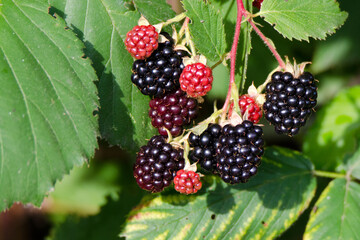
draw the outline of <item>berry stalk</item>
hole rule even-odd
[[[169,25],[173,23],[179,22],[185,18],[186,16],[185,12],[184,12],[180,14],[175,16],[174,18],[170,19],[168,19],[165,23],[164,21],[163,26],[165,26]]]
[[[230,63],[231,61],[230,70],[230,76],[229,87],[226,99],[224,105],[222,109],[223,110],[223,114],[222,118],[225,118],[230,101],[231,97],[232,90],[235,86],[236,89],[235,80],[235,72],[236,60],[237,48],[240,34],[242,17],[243,17],[246,11],[243,4],[242,0],[237,0],[237,17],[235,31],[234,38],[230,54]]]
[[[285,69],[286,66],[284,61],[282,59],[278,52],[277,52],[275,48],[269,41],[265,36],[259,29],[252,20],[252,18],[249,18],[248,21],[252,27],[262,40],[272,53],[278,62],[281,68],[284,69]]]
[[[331,179],[342,178],[346,178],[348,177],[344,174],[332,172],[321,171],[319,170],[314,170],[313,172],[313,176],[314,175],[318,177],[333,178]]]

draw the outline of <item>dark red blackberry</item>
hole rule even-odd
[[[157,97],[161,97],[166,93],[172,92],[180,88],[179,79],[181,73],[185,66],[182,62],[182,58],[186,56],[186,52],[180,50],[176,51],[173,48],[173,42],[167,41],[163,43],[159,43],[158,49],[153,52],[150,57],[144,60],[136,60],[133,64],[131,80],[141,91],[144,95],[148,95]]]
[[[133,169],[133,173],[138,185],[143,189],[154,193],[162,191],[163,189],[171,184],[175,176],[177,171],[184,168],[185,161],[183,157],[183,150],[178,150],[173,148],[170,144],[165,141],[164,137],[158,135],[151,138],[147,145],[142,146],[138,154],[137,155],[136,162]]]
[[[167,131],[164,129],[168,129],[173,136],[177,136],[181,134],[183,130],[183,126],[188,124],[197,117],[198,109],[198,103],[196,99],[190,98],[187,97],[185,92],[184,92],[179,89],[174,93],[167,94],[161,98],[156,98],[152,99],[149,103],[150,108],[149,115],[152,120],[152,125],[157,128],[160,134],[167,137]]]
[[[257,173],[257,169],[261,162],[261,157],[264,151],[263,148],[264,142],[262,138],[262,128],[253,124],[253,123],[247,120],[240,124],[233,126],[229,124],[224,126],[222,130],[221,135],[219,138],[219,146],[217,149],[217,154],[216,158],[217,164],[217,172],[224,181],[231,184],[243,183],[247,182],[249,178]]]
[[[261,9],[261,7],[263,0],[254,0],[252,4],[253,4],[253,6],[259,9]]]
[[[189,159],[193,162],[199,162],[201,167],[207,171],[215,173],[216,169],[216,151],[219,145],[218,141],[221,131],[220,125],[216,124],[209,124],[207,129],[200,135],[196,135],[193,133],[190,134],[188,139],[189,145],[194,148],[190,153]]]
[[[317,103],[317,87],[313,75],[308,72],[304,72],[298,79],[294,78],[292,74],[288,72],[275,72],[272,76],[272,81],[266,85],[266,100],[263,106],[265,117],[269,122],[275,126],[275,131],[280,134],[286,134],[290,136],[296,135],[299,131],[300,127],[304,126],[313,109]]]

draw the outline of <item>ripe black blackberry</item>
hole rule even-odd
[[[147,145],[142,146],[138,154],[137,155],[136,162],[133,169],[133,173],[138,185],[143,189],[154,193],[162,191],[163,189],[171,184],[175,176],[177,171],[184,168],[185,161],[183,157],[183,151],[181,150],[174,149],[170,144],[165,141],[164,137],[157,135],[150,139]]]
[[[152,99],[149,103],[150,108],[149,115],[152,120],[152,125],[157,128],[160,134],[167,137],[167,133],[165,129],[168,129],[173,136],[177,136],[181,134],[183,130],[182,126],[188,124],[197,117],[198,109],[198,103],[196,99],[190,98],[187,97],[185,92],[179,89],[174,93],[170,93],[161,98],[156,98]]]
[[[158,49],[153,52],[150,57],[144,60],[136,60],[133,64],[132,71],[131,80],[141,91],[144,95],[148,95],[157,97],[161,97],[166,93],[172,92],[180,88],[179,79],[181,73],[185,66],[182,62],[182,58],[188,54],[184,51],[180,50],[176,51],[173,48],[173,44],[172,40],[163,43],[159,43]],[[169,35],[165,33],[161,33],[166,37]]]
[[[280,134],[286,134],[290,136],[296,135],[299,131],[300,127],[304,126],[313,109],[317,103],[317,87],[313,76],[310,72],[305,72],[296,79],[290,72],[275,72],[272,76],[272,81],[266,85],[266,100],[263,106],[265,117],[269,122],[275,126],[275,131]]]
[[[262,138],[263,131],[261,127],[255,125],[247,120],[242,123],[235,126],[229,124],[224,126],[222,130],[221,135],[219,138],[219,146],[217,149],[217,172],[224,181],[231,184],[243,183],[247,182],[249,178],[257,173],[257,169],[261,162],[261,157],[264,151],[263,148],[264,142]]]
[[[207,171],[215,173],[216,169],[216,150],[219,145],[218,141],[221,131],[220,125],[216,124],[209,124],[206,130],[200,135],[196,135],[193,133],[190,134],[188,140],[190,146],[194,148],[189,157],[192,162],[199,162],[201,167]]]

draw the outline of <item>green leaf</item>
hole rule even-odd
[[[171,5],[167,4],[166,0],[159,0],[155,1],[151,0],[133,0],[134,3],[137,10],[152,24],[156,24],[167,20],[168,19],[175,17],[175,12],[171,9]]]
[[[341,164],[346,154],[354,152],[360,128],[360,87],[354,87],[342,92],[326,106],[317,112],[316,120],[307,133],[305,139],[303,146],[303,151],[312,161],[318,170],[335,170],[335,168]]]
[[[140,200],[144,193],[137,185],[133,178],[132,171],[128,170],[132,168],[125,161],[121,161],[120,165],[116,169],[117,171],[118,185],[120,189],[117,199],[109,198],[107,204],[102,207],[98,215],[83,217],[72,215],[67,216],[65,220],[55,225],[54,233],[52,239],[61,240],[67,239],[76,240],[97,240],[101,239],[108,240],[117,240],[119,239],[118,235],[120,230],[120,226],[124,223],[126,217],[130,211]],[[52,215],[53,219],[60,218],[55,215]],[[107,178],[109,175],[103,175],[102,178]]]
[[[90,167],[85,165],[81,167],[76,167],[66,176],[61,181],[56,183],[54,192],[52,192],[47,200],[46,209],[53,213],[76,213],[82,215],[92,215],[98,213],[100,210],[100,206],[105,205],[107,200],[106,197],[110,195],[115,201],[118,196],[119,187],[117,183],[119,172],[114,163],[104,162],[105,163],[92,162]]]
[[[190,31],[193,38],[194,43],[199,52],[204,55],[210,60],[216,62],[224,58],[225,54],[226,46],[225,31],[223,21],[221,16],[218,11],[216,11],[214,7],[207,3],[201,0],[184,0],[182,2],[187,15],[191,20],[191,24],[189,24]]]
[[[316,180],[311,174],[312,168],[310,161],[296,152],[280,148],[268,148],[265,153],[258,175],[245,184],[241,184],[232,186],[224,183],[218,178],[207,178],[202,190],[196,195],[182,195],[176,192],[166,192],[161,195],[155,194],[145,197],[140,205],[131,212],[124,231],[121,235],[129,240],[134,239],[273,239],[290,226],[307,207],[314,195]]]
[[[359,211],[360,213],[360,186],[357,182],[348,181],[345,179],[336,179],[331,182],[328,187],[324,190],[319,199],[316,203],[309,220],[304,237],[304,239],[314,240],[321,239],[340,239],[353,240],[360,239],[359,225],[360,219]]]
[[[262,4],[261,10],[258,14],[264,17],[267,22],[275,26],[275,29],[285,37],[291,40],[294,38],[298,40],[304,40],[308,41],[310,37],[317,39],[325,39],[327,35],[330,35],[334,33],[336,29],[343,25],[348,15],[345,11],[341,12],[339,5],[336,1],[332,0],[312,1],[314,0],[293,0],[289,1],[277,0],[265,0]]]
[[[74,165],[80,165],[93,156],[97,143],[98,128],[97,119],[92,115],[98,104],[95,84],[96,76],[88,59],[82,58],[84,45],[74,35],[71,31],[65,30],[66,26],[62,19],[55,19],[48,14],[48,5],[46,0],[35,0],[28,1],[10,0],[3,0],[0,12],[0,77],[2,84],[0,91],[0,190],[0,211],[17,201],[25,203],[30,202],[36,205],[40,204],[44,196],[53,186],[54,182],[70,171]]]
[[[358,143],[358,148],[356,152],[346,161],[344,162],[343,166],[342,166],[347,173],[347,175],[351,176],[360,180],[360,148]]]
[[[57,0],[53,2],[55,8],[62,7],[57,11],[64,12],[67,25],[73,29],[84,42],[86,46],[86,54],[90,57],[92,61],[100,80],[99,87],[100,104],[101,106],[99,114],[100,129],[102,136],[112,144],[118,144],[122,147],[134,152],[137,150],[138,146],[143,144],[155,133],[155,129],[151,125],[150,119],[148,116],[148,107],[149,97],[142,95],[140,91],[132,83],[130,79],[132,66],[134,60],[126,50],[123,41],[125,39],[126,33],[136,25],[140,15],[137,11],[129,11],[127,3],[123,1],[97,0],[92,1],[64,0],[61,1]]]

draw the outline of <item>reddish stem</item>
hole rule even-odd
[[[285,69],[286,66],[280,55],[278,53],[275,48],[264,35],[258,28],[252,20],[252,18],[250,18],[246,21],[248,21],[257,34],[258,34],[265,44],[270,50],[278,62],[281,68],[284,69]]]
[[[190,20],[188,17],[186,17],[182,26],[179,32],[179,34],[181,34],[185,31],[185,27],[186,29]]]
[[[240,34],[242,17],[243,17],[246,11],[243,4],[242,0],[237,0],[237,16],[235,32],[232,46],[230,54],[230,62],[231,60],[230,69],[230,76],[229,87],[226,99],[223,108],[223,116],[225,116],[228,108],[231,96],[232,88],[235,82],[235,76],[236,56],[238,43]]]

